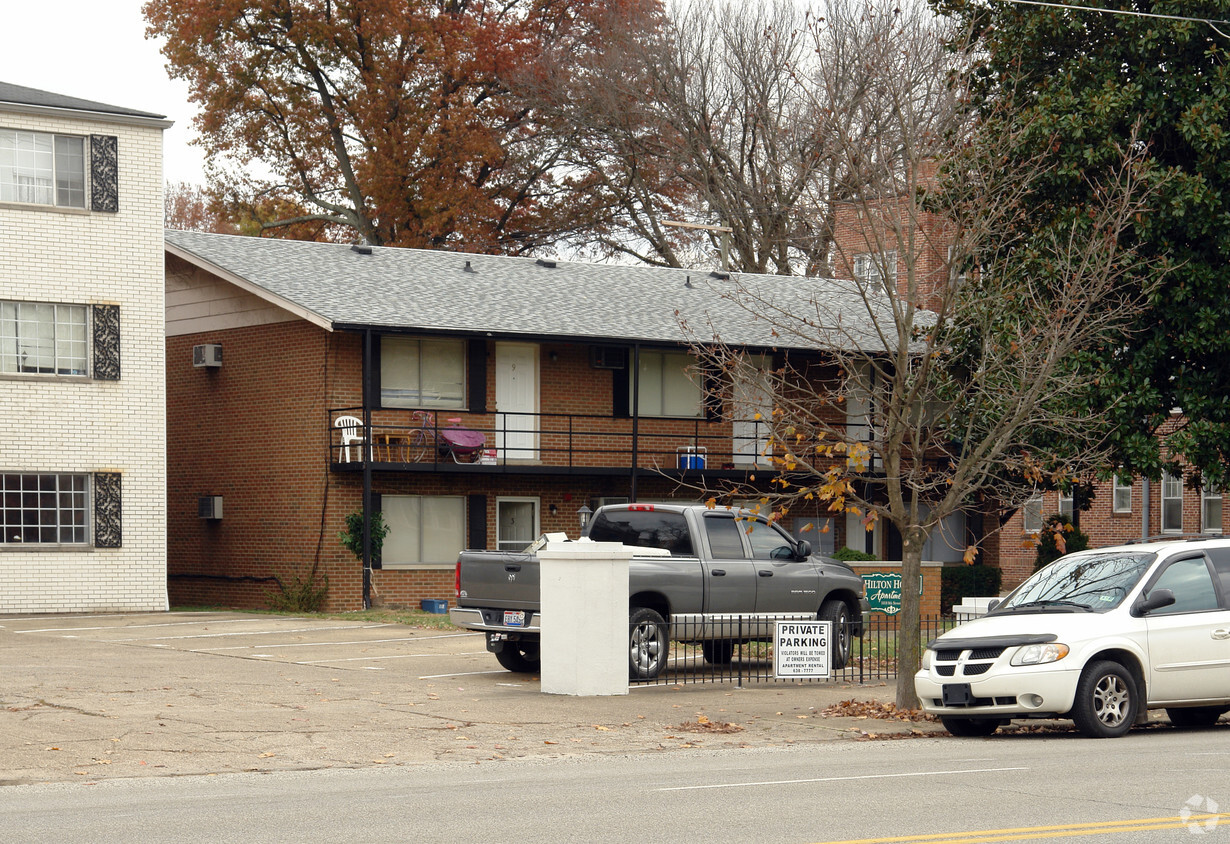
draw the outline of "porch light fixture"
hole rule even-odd
[[[583,504],[576,512],[579,518],[580,525],[582,532],[586,528],[593,511],[588,506]]]

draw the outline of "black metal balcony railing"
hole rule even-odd
[[[335,464],[361,466],[366,458],[382,468],[437,470],[466,466],[536,466],[565,469],[630,468],[683,470],[744,470],[769,467],[767,423],[756,420],[716,422],[705,419],[647,418],[633,419],[581,414],[499,413],[467,415],[379,410],[373,412],[369,430],[363,423],[363,408],[342,408],[329,411],[330,461]]]

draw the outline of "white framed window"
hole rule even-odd
[[[87,307],[79,305],[16,301],[0,301],[0,374],[44,374],[84,376],[88,373]]]
[[[1215,484],[1207,482],[1201,491],[1201,516],[1202,532],[1222,534],[1222,497],[1219,487]]]
[[[1117,474],[1112,478],[1112,507],[1114,513],[1130,513],[1132,509],[1132,494],[1133,482],[1130,476],[1125,478]]]
[[[522,551],[539,536],[539,499],[524,497],[501,497],[496,500],[496,511],[497,549],[504,551]]]
[[[639,356],[639,401],[636,409],[640,416],[697,418],[703,415],[702,395],[700,386],[690,377],[689,370],[694,362],[691,356],[685,352],[661,351],[642,351]]]
[[[6,129],[0,129],[0,202],[15,202],[84,209],[86,205],[85,156],[85,137]]]
[[[897,253],[894,249],[879,253],[860,253],[855,255],[852,268],[855,280],[863,287],[867,289],[877,288],[882,290],[886,289],[885,280],[895,287],[897,275]]]
[[[88,482],[85,474],[23,474],[7,473],[0,475],[0,545],[86,544],[88,540]]]
[[[381,496],[381,507],[385,523],[390,530],[383,542],[381,561],[384,566],[420,564],[455,564],[459,552],[465,547],[466,503],[464,496],[385,495]]]
[[[1041,494],[1036,494],[1026,501],[1022,507],[1023,532],[1033,534],[1037,534],[1041,532],[1043,525],[1043,498]]]
[[[385,407],[462,409],[466,403],[466,341],[459,339],[436,339],[382,336],[380,353],[381,405]]]
[[[1065,516],[1071,521],[1074,517],[1074,499],[1071,491],[1065,492],[1061,490],[1058,494],[1058,513]]]
[[[1161,528],[1163,533],[1181,533],[1183,528],[1183,482],[1181,476],[1175,476],[1165,471],[1162,477],[1161,512]]]

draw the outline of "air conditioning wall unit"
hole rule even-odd
[[[592,368],[599,369],[621,370],[627,367],[627,349],[623,347],[611,346],[590,346],[590,364]]]
[[[221,520],[223,516],[223,496],[200,496],[198,499],[198,516],[201,519],[212,520]]]
[[[199,368],[218,368],[222,366],[222,346],[219,344],[203,344],[193,346],[193,366]]]

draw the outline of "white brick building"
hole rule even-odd
[[[0,601],[0,613],[167,609],[162,132],[170,123],[157,115],[0,83]]]

